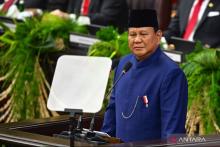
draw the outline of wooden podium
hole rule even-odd
[[[7,146],[17,146],[15,147],[22,146],[69,146],[69,140],[61,138],[53,137],[53,134],[56,134],[68,129],[69,125],[69,115],[62,115],[62,116],[51,118],[33,120],[29,121],[12,123],[6,124],[0,124],[0,144]],[[170,142],[164,142],[159,140],[136,142],[116,144],[106,144],[101,146],[107,147],[111,147],[120,146],[120,147],[135,146],[141,147],[148,146],[166,146],[170,145],[179,146],[220,146],[220,135],[212,135],[210,136],[204,136],[206,142],[184,142],[180,143]],[[92,116],[90,115],[83,115],[83,128],[89,128],[90,123]],[[96,116],[95,121],[95,125],[94,130],[100,130],[102,124],[103,116]],[[75,146],[85,146],[90,147],[97,146],[97,144],[92,144],[87,142],[81,141],[75,141]]]

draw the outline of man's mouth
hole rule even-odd
[[[143,47],[133,47],[134,50],[139,50],[143,49]]]

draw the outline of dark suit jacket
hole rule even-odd
[[[93,24],[104,25],[102,26],[112,25],[118,27],[120,31],[128,29],[127,28],[127,24],[128,20],[127,21],[128,15],[128,10],[126,0],[91,0],[89,11],[89,15],[91,23]],[[75,5],[74,12],[75,14],[80,15],[81,3],[82,5],[82,0],[75,0],[74,7]]]
[[[220,13],[220,0],[210,0],[208,5],[200,22],[197,29],[195,31],[194,39],[195,41],[199,40],[205,45],[207,45],[211,47],[220,47],[220,20],[220,15],[214,16],[209,16],[212,12]],[[164,35],[168,41],[171,36],[173,36],[182,37],[187,25],[188,19],[194,0],[181,0],[178,8],[176,17],[172,19],[167,31],[165,31]]]
[[[91,23],[105,25],[112,25],[116,26],[120,29],[126,28],[127,27],[128,11],[127,7],[126,0],[92,0],[91,7],[90,6],[89,16],[91,20]]]
[[[25,8],[39,8],[43,10],[51,11],[57,9],[59,9],[65,12],[67,12],[68,7],[69,3],[69,0],[25,0],[24,3]]]
[[[119,28],[121,31],[126,29],[127,27],[128,10],[126,0],[91,0],[89,11],[89,16],[92,24],[104,25],[104,26],[108,25],[112,25]],[[72,13],[74,13],[78,15],[80,14],[81,4],[82,4],[82,0],[26,0],[25,3],[25,8],[41,8],[41,9],[50,11],[52,10],[59,9],[65,12]]]

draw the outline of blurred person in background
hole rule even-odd
[[[43,10],[43,11],[47,10],[48,11],[52,11],[56,9],[58,9],[65,12],[69,12],[68,7],[69,3],[70,5],[71,0],[25,0],[25,4],[24,2],[25,8],[38,8]]]
[[[0,12],[6,16],[7,17],[16,17],[19,13],[20,11],[18,7],[17,7],[20,1],[18,0],[2,0],[0,3]]]
[[[163,33],[165,37],[168,42],[172,36],[179,37],[180,37],[186,40],[193,41],[201,41],[204,46],[207,47],[215,48],[220,47],[220,36],[219,38],[220,30],[219,28],[220,24],[220,0],[179,0],[179,3],[176,15],[172,19],[167,30]]]
[[[5,0],[0,6],[0,11],[3,15],[4,16],[8,17],[9,18],[14,18],[19,20],[23,20],[27,17],[32,17],[34,15],[38,15],[42,14],[42,11],[38,9],[38,12],[37,10],[33,11],[24,11],[24,0]]]
[[[25,8],[39,8],[43,10],[44,11],[50,11],[52,14],[60,16],[66,18],[70,18],[74,19],[78,18],[82,24],[94,24],[101,25],[105,26],[110,25],[114,26],[118,28],[122,31],[126,30],[127,26],[127,16],[128,12],[126,0],[26,0],[25,3]]]

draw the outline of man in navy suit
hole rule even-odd
[[[220,36],[219,38],[220,30],[219,28],[220,24],[220,1],[218,0],[205,0],[201,1],[201,6],[200,6],[196,24],[194,28],[192,30],[187,37],[183,37],[186,36],[187,28],[194,11],[197,4],[200,0],[181,0],[177,11],[177,15],[172,19],[170,24],[168,28],[165,32],[164,34],[165,38],[169,41],[170,37],[173,36],[185,38],[186,40],[197,41],[201,41],[203,45],[207,47],[211,47],[213,48],[220,47]]]
[[[144,10],[137,9],[131,11],[129,16],[128,31],[128,43],[132,53],[122,57],[115,71],[115,82],[119,78],[124,69],[125,65],[130,62],[132,66],[115,86],[111,95],[108,107],[107,107],[104,119],[102,130],[112,136],[115,136],[126,142],[149,140],[167,139],[175,134],[185,134],[185,126],[187,107],[188,91],[186,78],[183,72],[174,61],[173,61],[163,53],[159,46],[162,33],[158,28],[157,15],[155,10],[144,9]]]

